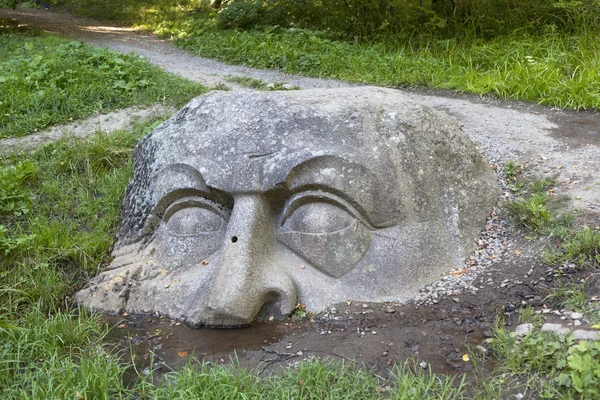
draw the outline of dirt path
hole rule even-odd
[[[497,232],[485,232],[491,242],[502,242],[504,246],[491,265],[480,269],[477,276],[469,282],[470,289],[437,296],[429,304],[381,305],[343,304],[314,323],[307,322],[263,323],[247,329],[216,333],[212,330],[192,330],[155,316],[130,318],[114,336],[119,340],[130,341],[139,355],[154,351],[168,366],[184,360],[176,354],[182,350],[219,363],[227,363],[234,350],[241,365],[270,367],[289,363],[312,354],[354,359],[383,370],[408,358],[427,361],[435,371],[446,373],[469,370],[472,365],[461,360],[467,345],[477,346],[489,333],[499,310],[507,316],[507,324],[517,323],[516,309],[524,302],[538,308],[553,279],[537,262],[537,254],[543,243],[526,240],[518,235],[512,236],[498,224]],[[586,220],[600,225],[600,113],[556,110],[524,103],[507,102],[445,92],[415,89],[403,91],[414,99],[451,115],[477,144],[491,163],[498,166],[510,159],[524,163],[528,172],[540,176],[556,175],[557,193],[570,195],[572,205],[584,211]],[[129,28],[113,26],[59,12],[28,9],[0,10],[0,17],[12,17],[23,23],[122,52],[135,52],[168,71],[211,86],[221,83],[227,75],[247,76],[269,82],[286,82],[302,88],[332,88],[349,85],[342,82],[302,77],[229,65],[187,54],[167,42]],[[82,121],[79,128],[68,126],[62,128],[84,134],[99,125],[97,116],[89,125]],[[459,275],[455,280],[458,288],[464,277]],[[150,334],[160,329],[165,335]],[[31,141],[33,137],[19,139]],[[490,251],[482,248],[481,254]]]

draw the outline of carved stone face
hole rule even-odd
[[[135,173],[124,201],[123,220],[110,269],[97,277],[75,297],[80,303],[106,311],[159,312],[195,325],[236,326],[250,323],[258,316],[281,316],[291,313],[298,303],[305,303],[308,310],[318,311],[344,300],[377,301],[405,299],[417,293],[420,288],[438,278],[440,273],[461,264],[499,194],[494,175],[476,149],[448,119],[421,106],[408,103],[397,91],[362,88],[278,93],[214,93],[196,99],[142,141],[135,150]]]

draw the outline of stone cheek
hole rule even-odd
[[[195,325],[234,326],[250,324],[257,316],[285,316],[300,302],[315,313],[344,300],[377,301],[407,299],[465,258],[499,195],[496,178],[474,146],[447,117],[408,101],[398,92],[379,88],[346,89],[256,93],[212,93],[195,99],[146,138],[135,148],[135,173],[126,193],[113,264],[76,295],[76,301],[93,308],[116,312],[159,312]]]

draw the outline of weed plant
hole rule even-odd
[[[587,226],[582,229],[562,236],[564,240],[557,249],[550,250],[545,253],[543,258],[545,262],[551,265],[559,265],[565,263],[574,263],[581,268],[587,266],[592,268],[596,268],[600,267],[600,230]]]
[[[24,30],[9,25],[0,27],[0,46],[4,55],[0,61],[0,138],[23,136],[51,125],[83,118],[91,114],[134,105],[149,105],[161,102],[169,105],[180,106],[205,91],[202,86],[167,73],[151,65],[138,56],[122,54],[30,30]]]
[[[553,287],[548,295],[544,300],[555,302],[557,308],[562,309],[568,309],[574,311],[586,311],[588,304],[588,299],[584,289],[584,284],[580,283],[559,281],[559,283]]]
[[[521,386],[518,390],[528,393],[530,398],[539,398],[596,399],[600,393],[600,346],[598,342],[577,341],[568,335],[557,335],[553,332],[537,331],[525,336],[519,337],[504,328],[497,328],[494,332],[494,337],[488,340],[495,354],[499,357],[501,364],[497,371],[503,373],[492,377],[488,386],[493,388],[507,381],[514,381],[515,376],[519,378]]]
[[[267,83],[262,80],[248,77],[240,76],[230,76],[226,77],[226,81],[236,83],[242,86],[258,90],[267,91],[274,91],[297,90],[300,88],[297,86],[284,86],[287,84],[284,82],[279,82]]]
[[[508,187],[519,196],[513,201],[506,204],[506,207],[517,224],[538,234],[548,234],[554,237],[562,237],[571,233],[575,222],[576,212],[567,212],[561,209],[565,198],[559,196],[555,196],[551,188],[553,181],[548,178],[544,178],[533,181],[526,184],[520,184],[516,183],[516,177],[512,177],[513,184]]]

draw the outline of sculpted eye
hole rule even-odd
[[[217,204],[210,200],[202,198],[194,198],[192,199],[184,199],[175,203],[168,208],[163,218],[166,223],[166,227],[168,231],[176,235],[194,235],[219,231],[230,214],[224,209]]]
[[[282,224],[281,231],[291,231],[316,234],[336,232],[344,229],[351,225],[355,220],[350,214],[338,207],[329,203],[323,202],[312,202],[298,206],[290,215],[286,217]]]
[[[371,233],[365,220],[349,203],[335,195],[321,191],[307,191],[292,196],[284,209],[277,238],[283,244],[300,256],[317,269],[330,276],[338,278],[350,272],[362,259],[368,250],[371,239]],[[332,251],[332,249],[343,249],[343,251]]]
[[[175,212],[169,219],[167,223],[167,229],[172,233],[184,235],[192,235],[205,232],[211,232],[219,230],[223,221],[221,217],[212,211],[198,207],[188,207]]]

